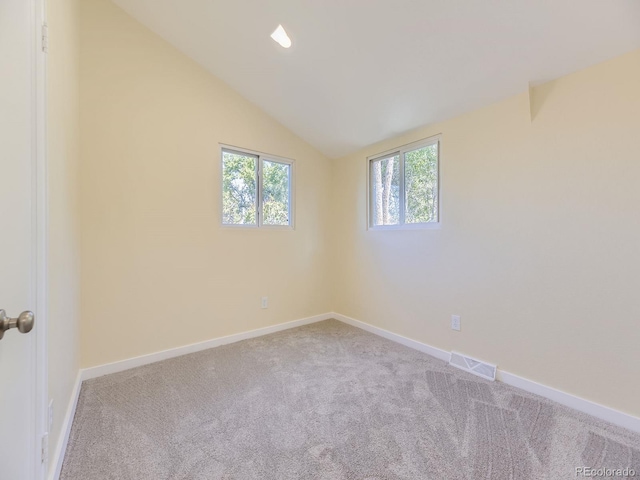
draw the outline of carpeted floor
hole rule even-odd
[[[84,382],[62,471],[61,480],[350,479],[434,479],[438,480],[477,479],[576,479],[576,467],[634,468],[640,478],[640,436],[497,382],[492,383],[453,368],[429,356],[336,321],[330,320],[157,363]]]

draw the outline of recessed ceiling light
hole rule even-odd
[[[286,32],[282,26],[283,25],[278,25],[277,29],[271,34],[271,38],[279,44],[284,48],[289,48],[292,44],[292,43]]]

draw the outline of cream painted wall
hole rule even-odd
[[[497,364],[501,369],[640,417],[640,281],[640,50],[541,86],[532,91],[531,113],[528,93],[373,146],[333,162],[333,310],[442,349],[460,351]],[[435,230],[409,231],[368,231],[366,227],[366,156],[442,132],[441,184],[442,188],[442,228]],[[450,330],[450,314],[462,315],[462,332]]]
[[[328,245],[330,161],[216,78],[106,0],[82,0],[80,12],[81,66],[81,221],[82,287],[81,366],[93,366],[330,311],[329,252]],[[296,229],[291,231],[221,228],[220,223],[220,173],[219,142],[296,159]],[[269,309],[260,309],[260,297],[269,295]]]
[[[73,392],[73,388],[79,369],[79,313],[80,309],[79,278],[80,272],[77,200],[77,175],[79,155],[79,102],[78,7],[77,0],[47,0],[47,20],[49,27],[49,51],[47,59],[47,140],[49,225],[48,232],[48,314],[49,398],[54,399],[54,413],[52,429],[49,433],[50,462],[53,462],[62,430],[62,423]]]

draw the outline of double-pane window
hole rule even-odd
[[[292,176],[293,162],[287,160],[272,158],[258,154],[223,148],[222,153],[222,221],[223,225],[258,226],[292,226]]]
[[[439,141],[435,139],[402,147],[394,152],[369,159],[370,205],[369,226],[376,227],[428,224],[435,224],[439,222]]]

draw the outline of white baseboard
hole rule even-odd
[[[414,349],[430,355],[441,360],[448,362],[450,357],[450,353],[432,346],[416,341],[389,331],[346,316],[338,313],[332,313],[332,318],[355,327],[359,328]]]
[[[81,371],[79,371],[75,381],[71,397],[63,420],[62,429],[58,439],[57,445],[54,454],[54,458],[50,469],[49,480],[58,480],[60,476],[71,430],[79,397],[82,381]]]
[[[220,346],[277,332],[313,323],[325,320],[332,318],[332,313],[327,313],[266,327],[196,343],[136,357],[111,363],[88,368],[81,370],[82,378],[83,381],[145,365],[172,358]]]
[[[570,394],[519,376],[508,372],[499,370],[499,380],[507,384],[554,401],[568,407],[573,409],[640,434],[640,418],[625,413]]]
[[[593,402],[516,375],[505,371],[498,368],[498,380],[510,385],[551,400],[573,409],[640,434],[640,418]],[[408,338],[369,324],[334,312],[332,317],[345,323],[425,353],[441,360],[448,361],[451,353],[435,347]]]

